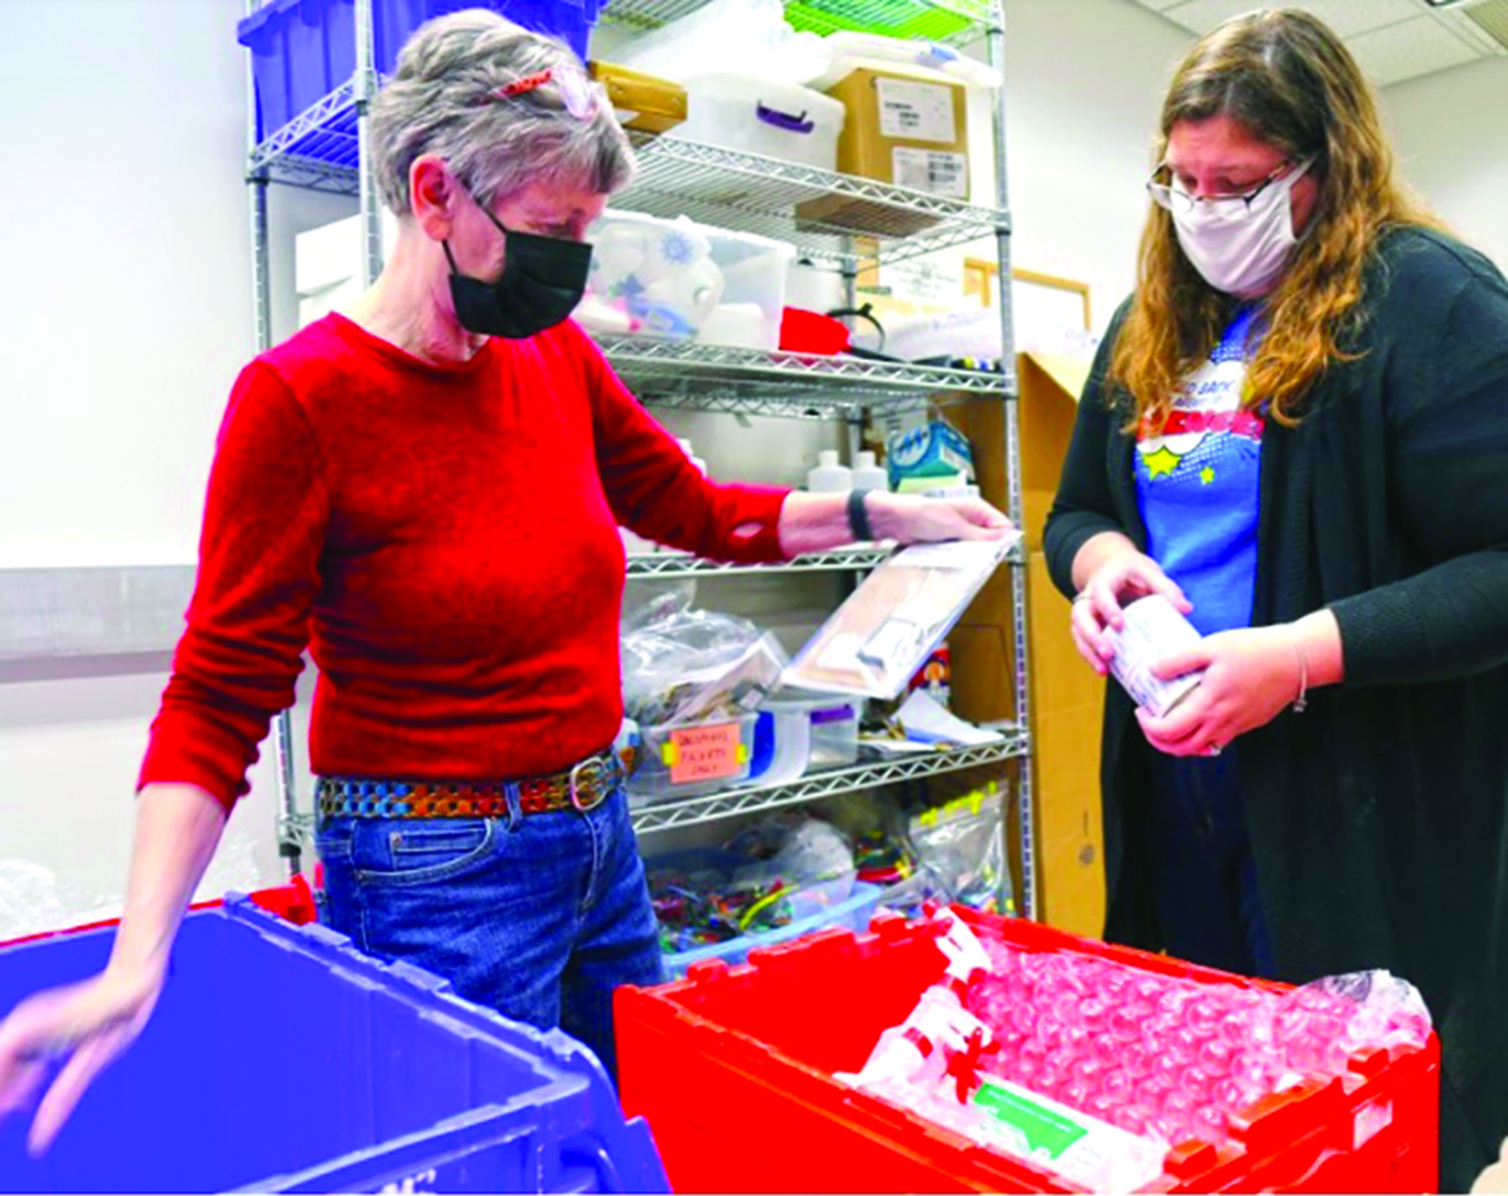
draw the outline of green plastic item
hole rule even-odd
[[[968,0],[955,0],[946,8],[915,0],[821,0],[817,3],[792,0],[785,7],[786,19],[794,29],[825,35],[841,31],[872,33],[904,40],[920,40],[949,43],[969,41],[982,34],[995,20],[994,6],[987,3],[972,3]]]
[[[1052,1110],[999,1086],[987,1078],[982,1078],[981,1086],[973,1096],[973,1103],[1019,1132],[1025,1140],[1029,1152],[1044,1151],[1055,1160],[1088,1134],[1087,1129]]]

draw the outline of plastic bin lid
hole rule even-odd
[[[609,209],[604,211],[592,227],[593,231],[604,223],[615,222],[656,226],[674,226],[683,222],[710,236],[735,239],[740,242],[756,246],[792,259],[796,257],[796,247],[791,243],[744,231],[703,224],[683,215],[671,218],[618,209]],[[737,721],[735,717],[708,722],[726,722]],[[673,131],[664,136],[675,136]],[[590,241],[592,229],[587,234]]]
[[[689,93],[715,90],[727,93],[730,98],[777,104],[781,107],[806,108],[812,115],[825,119],[826,123],[842,124],[846,116],[846,109],[843,103],[810,86],[774,79],[754,73],[723,71],[711,71],[686,74],[681,80]]]
[[[807,84],[820,90],[831,86],[853,70],[862,67],[879,70],[894,69],[901,73],[918,72],[920,77],[934,77],[969,86],[998,89],[1003,81],[999,72],[987,64],[964,54],[953,47],[924,40],[911,40],[854,31],[839,31],[822,40],[831,53],[831,65],[825,73]]]
[[[270,0],[237,23],[237,40],[240,45],[249,46],[251,40],[275,17],[280,17],[290,9],[298,5],[301,0]]]

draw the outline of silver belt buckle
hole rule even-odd
[[[570,802],[573,808],[579,813],[584,814],[602,803],[607,795],[607,778],[608,766],[599,755],[579,762],[572,768],[569,777]],[[599,790],[597,799],[589,804],[583,804],[579,794],[579,786],[583,775],[594,770],[599,779]]]

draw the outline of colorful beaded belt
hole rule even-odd
[[[321,820],[342,817],[375,818],[500,818],[508,816],[507,782],[398,781],[321,777],[316,784],[315,802]],[[585,813],[599,805],[623,783],[623,763],[610,751],[591,756],[565,772],[517,781],[520,811],[525,814],[570,811]]]

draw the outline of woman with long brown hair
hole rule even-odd
[[[1198,648],[1161,661],[1164,679],[1202,671],[1199,687],[1171,712],[1156,718],[1114,686],[1106,699],[1103,763],[1110,938],[1246,973],[1297,980],[1384,967],[1420,986],[1444,1043],[1441,1156],[1446,1190],[1465,1190],[1508,1126],[1508,738],[1501,725],[1508,708],[1508,283],[1487,259],[1450,237],[1399,182],[1371,89],[1337,36],[1309,13],[1270,9],[1230,20],[1199,42],[1175,74],[1162,113],[1136,292],[1115,316],[1086,389],[1045,540],[1055,583],[1073,599],[1072,630],[1081,654],[1103,674],[1127,603],[1155,593],[1181,609],[1204,637]]]

